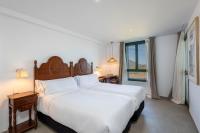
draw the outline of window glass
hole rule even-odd
[[[128,72],[128,79],[131,80],[146,80],[147,74],[146,72]]]
[[[131,69],[136,69],[136,56],[134,55],[136,55],[135,51],[136,53],[136,49],[135,45],[130,45],[132,46],[128,46],[128,52],[127,50],[128,54],[128,58],[129,56],[128,61],[128,68]]]
[[[145,43],[145,41],[138,41],[140,42],[136,42],[128,43],[126,45],[126,54],[127,66],[128,80],[133,81],[146,81],[147,73],[146,68],[147,70],[147,51]]]
[[[145,69],[146,71],[147,68],[147,64],[146,66],[147,62],[146,47],[146,45],[144,44],[140,44],[142,45],[138,45],[138,69]]]

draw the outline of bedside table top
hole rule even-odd
[[[9,95],[8,98],[11,99],[16,99],[29,96],[36,95],[39,93],[35,93],[32,91],[28,91],[30,92],[16,93],[18,94]]]

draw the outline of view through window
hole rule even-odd
[[[135,42],[127,43],[125,45],[127,65],[128,80],[133,81],[146,81],[147,71],[147,51],[145,43],[145,41],[139,41]]]

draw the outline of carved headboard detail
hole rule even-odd
[[[93,63],[89,64],[85,58],[80,58],[82,59],[79,59],[78,63],[75,64],[73,71],[73,76],[79,75],[83,75],[92,74],[93,72]]]
[[[65,64],[61,58],[57,56],[52,56],[54,57],[49,58],[47,62],[48,63],[43,63],[38,69],[37,65],[37,61],[35,59],[34,64],[34,79],[37,80],[49,80],[63,78],[69,77],[73,74],[71,72],[73,67],[73,63],[71,62],[70,61],[70,66],[67,65],[69,64]]]
[[[37,65],[37,61],[35,59],[34,64],[34,93],[35,91],[35,80],[49,80],[58,79],[75,76],[78,75],[83,75],[92,74],[93,72],[93,63],[89,64],[86,59],[82,58],[73,66],[73,62],[70,62],[70,65],[67,64],[63,62],[63,61],[60,57],[56,56],[51,56],[46,63],[42,63],[39,68]]]

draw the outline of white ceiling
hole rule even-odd
[[[54,24],[61,26],[67,29],[93,38],[102,41],[117,41],[144,38],[150,36],[161,35],[178,32],[184,24],[187,23],[198,0],[0,0],[0,6],[8,8],[16,11],[48,22]]]

